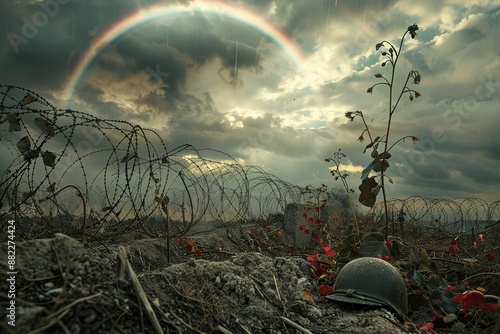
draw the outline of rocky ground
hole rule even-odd
[[[6,313],[9,300],[2,293],[0,317],[1,333],[258,333],[419,333],[414,323],[424,323],[430,316],[428,311],[412,311],[409,322],[404,327],[388,310],[354,309],[350,306],[337,304],[319,295],[316,280],[310,273],[310,264],[305,260],[305,256],[284,247],[280,249],[281,256],[270,256],[270,251],[248,244],[244,252],[243,246],[254,241],[235,234],[216,234],[197,236],[193,245],[189,245],[190,238],[173,240],[169,246],[164,239],[150,239],[119,241],[114,244],[90,243],[84,246],[77,240],[62,234],[57,234],[52,238],[30,240],[16,243],[16,302],[15,327],[7,325]],[[8,290],[6,284],[6,261],[1,261],[0,266],[2,292]],[[6,254],[6,247],[3,243],[2,254]]]

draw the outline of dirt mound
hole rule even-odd
[[[316,282],[310,275],[310,264],[300,257],[270,257],[256,252],[238,253],[225,252],[218,255],[218,260],[190,259],[181,263],[169,264],[165,255],[166,242],[162,240],[139,240],[126,245],[86,248],[74,239],[58,233],[53,239],[41,239],[16,243],[16,328],[7,325],[6,311],[9,301],[1,300],[2,333],[154,333],[155,329],[149,316],[147,308],[137,291],[137,283],[144,291],[144,297],[152,307],[152,317],[157,319],[162,332],[204,333],[240,333],[396,333],[404,331],[392,314],[384,310],[353,310],[326,300],[315,293]],[[138,281],[135,285],[131,274],[122,270],[128,262],[134,270]],[[127,253],[125,263],[116,258],[120,247]],[[1,273],[8,272],[6,264],[2,263]],[[215,239],[214,245],[223,241]],[[310,297],[303,291],[311,291]]]

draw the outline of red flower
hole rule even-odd
[[[315,222],[316,225],[320,225],[322,222],[322,220],[321,219],[317,219]]]
[[[305,228],[305,225],[300,225],[299,228],[301,231],[305,230],[306,226]]]
[[[183,243],[184,239],[185,238],[180,237],[182,238],[178,238],[177,241],[177,242],[179,246]]]
[[[187,243],[187,247],[190,249],[192,249],[192,248],[194,245],[196,241],[195,240],[191,240]]]
[[[310,302],[313,303],[314,303],[314,299],[311,293],[312,292],[310,292],[306,290],[303,291],[305,297],[308,297]]]
[[[493,253],[488,253],[490,254],[486,254],[485,256],[488,261],[493,261],[495,258],[495,254]]]
[[[319,293],[322,295],[329,295],[332,290],[331,286],[327,284],[321,284],[319,287]]]
[[[310,216],[307,220],[308,222],[312,224],[314,221],[315,220],[311,217]]]
[[[483,234],[479,234],[477,239],[479,240],[483,240],[484,236]]]
[[[385,243],[388,249],[389,249],[393,246],[393,242],[392,241],[388,241]]]
[[[419,328],[419,330],[431,332],[431,331],[434,326],[435,325],[431,322],[429,322]]]
[[[316,212],[319,212],[320,208],[319,206],[316,206],[315,209]]]
[[[378,254],[378,258],[383,260],[387,262],[388,262],[393,259],[393,256],[392,255],[388,256],[381,257],[383,256],[379,255]]]
[[[306,220],[308,217],[307,213],[306,211],[303,215],[303,216]]]
[[[335,256],[335,252],[331,246],[326,246],[325,248],[324,246],[324,251],[326,255],[332,258]]]
[[[306,235],[310,235],[311,231],[309,229],[305,229],[304,232]]]
[[[358,136],[360,137],[356,140],[359,141],[361,143],[365,142],[364,141],[364,138],[362,134],[361,136]]]
[[[319,243],[320,241],[321,243],[321,239],[319,235],[317,234],[316,233],[313,237],[313,240]]]
[[[411,138],[414,143],[415,143],[420,140],[418,137],[412,136]]]
[[[458,246],[456,240],[457,239],[452,239],[450,243],[452,245],[449,248],[449,252],[452,253],[454,253],[457,249],[458,251]]]
[[[319,255],[315,254],[316,255],[310,255],[305,259],[309,262],[313,262],[320,259]]]
[[[468,312],[469,307],[478,307],[481,305],[479,304],[484,304],[484,294],[478,291],[473,290],[475,291],[468,291],[462,294],[459,294],[455,295],[454,299],[455,303],[462,303],[463,310],[461,311],[465,312]]]
[[[202,255],[202,251],[199,249],[197,249],[196,252],[196,256],[200,257]]]
[[[500,308],[500,306],[497,304],[492,303],[488,302],[484,303],[482,303],[479,305],[479,309],[480,308],[486,311],[486,312],[490,312]]]

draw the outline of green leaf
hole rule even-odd
[[[373,147],[375,143],[376,144],[380,138],[380,136],[379,136],[375,138],[371,143],[366,146],[363,153],[365,153],[367,149]]]
[[[373,163],[371,162],[362,172],[361,179],[364,180],[366,179],[373,168]]]
[[[430,262],[427,254],[424,248],[421,252],[421,257],[422,263],[426,268],[430,269]]]
[[[390,251],[385,243],[385,239],[384,234],[378,231],[375,231],[367,233],[363,236],[361,243],[362,245],[360,251],[363,256],[375,257],[382,256],[382,257],[390,255]]]
[[[447,324],[452,322],[456,320],[457,320],[457,318],[456,314],[452,313],[450,313],[443,317],[443,322]]]
[[[416,247],[412,247],[411,249],[410,256],[410,262],[414,265],[418,265],[422,263],[421,257],[421,253]]]
[[[425,282],[425,278],[419,271],[414,268],[413,268],[408,271],[408,278],[413,280],[419,286],[424,284]]]

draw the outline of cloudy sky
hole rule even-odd
[[[0,0],[0,57],[1,83],[23,86],[37,92],[59,107],[70,108],[111,119],[124,119],[157,130],[171,148],[187,143],[199,148],[209,147],[225,152],[244,164],[256,165],[292,184],[336,187],[325,159],[340,149],[347,155],[342,168],[350,174],[350,186],[357,191],[362,170],[371,160],[368,152],[363,154],[365,144],[356,141],[364,129],[358,118],[351,122],[343,115],[348,111],[362,110],[374,136],[383,136],[388,119],[388,86],[379,85],[368,95],[367,88],[381,81],[373,76],[378,73],[390,78],[391,66],[380,66],[384,58],[375,48],[376,43],[386,40],[397,45],[409,25],[418,24],[417,38],[407,36],[396,68],[394,102],[410,69],[417,70],[422,78],[419,86],[409,85],[422,95],[412,101],[404,94],[393,117],[389,144],[406,135],[421,138],[416,144],[409,139],[394,146],[388,174],[395,183],[387,186],[389,197],[425,196],[430,197],[478,197],[490,202],[500,199],[500,130],[499,99],[500,85],[499,2],[484,0],[403,1],[291,0],[212,1],[166,0]]]

